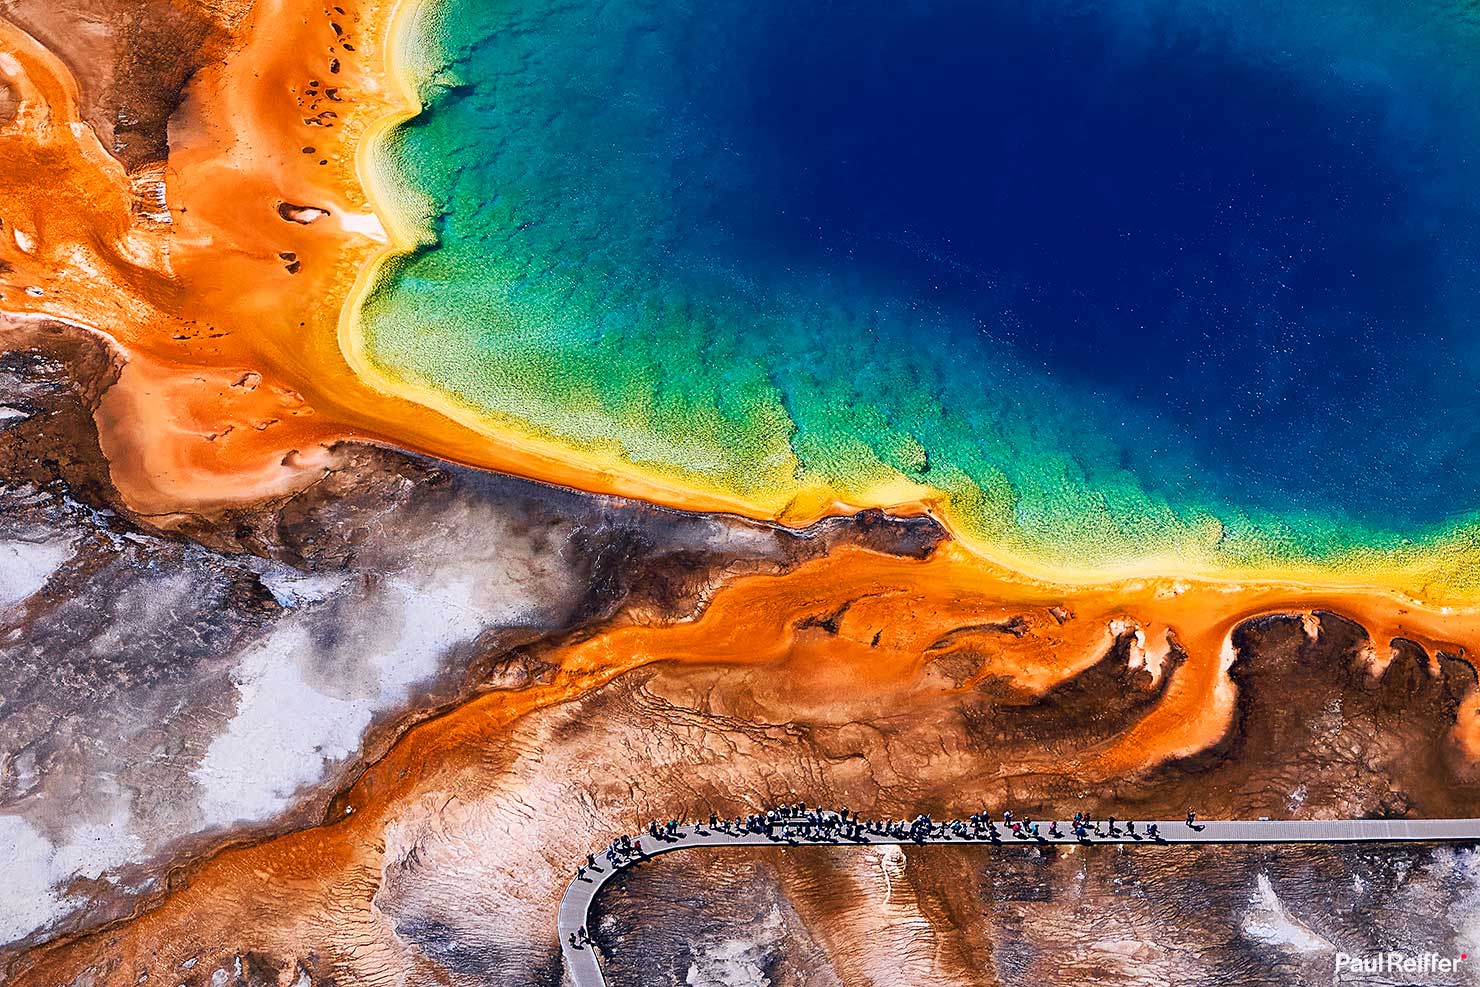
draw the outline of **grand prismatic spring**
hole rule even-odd
[[[574,984],[555,917],[578,865],[652,821],[742,817],[781,805],[846,806],[863,816],[1172,819],[1470,819],[1480,816],[1480,431],[1480,14],[1466,3],[1069,2],[727,3],[459,0],[0,0],[0,857],[0,982],[28,985]],[[1317,984],[1370,982],[1353,956],[1433,956],[1420,983],[1467,984],[1480,926],[1480,859],[1470,845],[1078,846],[748,847],[668,855],[615,875],[591,906],[590,945],[611,984]]]

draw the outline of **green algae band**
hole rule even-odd
[[[369,358],[393,378],[452,397],[490,422],[620,454],[640,469],[775,504],[803,486],[825,484],[854,499],[902,480],[940,490],[959,529],[1026,558],[1091,567],[1169,555],[1203,567],[1415,565],[1443,584],[1460,582],[1480,486],[1475,427],[1480,256],[1478,31],[1462,5],[999,2],[520,3],[426,0],[399,53],[426,108],[376,148],[377,192],[420,246],[386,262],[358,317]]]

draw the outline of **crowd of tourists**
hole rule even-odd
[[[642,860],[650,854],[642,841],[649,840],[652,848],[679,841],[693,831],[699,835],[762,836],[778,842],[833,843],[845,842],[866,843],[880,839],[922,843],[944,840],[1000,842],[1005,838],[1042,843],[1069,837],[1086,844],[1096,838],[1127,838],[1155,842],[1161,839],[1158,823],[1143,823],[1139,830],[1135,820],[1099,819],[1086,812],[1077,812],[1064,830],[1056,820],[1045,823],[1028,817],[1016,818],[1011,810],[1002,811],[1000,825],[992,813],[982,811],[963,819],[935,820],[925,813],[908,820],[865,818],[845,806],[833,811],[801,802],[730,819],[711,813],[705,822],[683,823],[678,820],[650,821],[642,834],[616,836],[603,851],[603,859],[613,871]],[[576,878],[582,881],[590,881],[589,872],[602,869],[596,854],[588,852],[585,863],[577,867]],[[572,947],[579,949],[592,942],[584,926],[567,937]],[[1200,830],[1194,810],[1187,810],[1186,826]]]
[[[998,842],[1005,838],[1041,842],[1071,838],[1085,843],[1097,838],[1160,840],[1161,834],[1157,823],[1144,823],[1139,830],[1134,820],[1100,819],[1081,811],[1063,828],[1057,820],[1045,823],[1028,817],[1016,818],[1011,810],[1002,811],[1000,825],[992,813],[980,812],[963,819],[935,820],[925,813],[908,820],[865,818],[845,807],[835,810],[809,806],[805,802],[779,806],[764,812],[724,819],[711,812],[707,822],[685,823],[675,819],[649,822],[643,835],[624,834],[612,840],[602,853],[607,864],[615,869],[645,858],[649,853],[642,840],[649,840],[653,848],[682,839],[692,830],[702,835],[719,832],[730,836],[761,835],[779,842],[847,842],[866,843],[874,839],[923,842],[949,840]],[[577,868],[577,879],[587,879],[588,871],[599,867],[596,854],[588,854],[585,864]],[[1188,809],[1186,825],[1197,829],[1195,811]]]

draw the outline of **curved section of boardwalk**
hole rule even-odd
[[[665,840],[642,836],[643,859],[677,850],[752,846],[795,847],[803,846],[842,847],[937,845],[969,846],[1142,844],[1155,847],[1182,844],[1259,844],[1423,842],[1480,842],[1480,819],[1413,820],[1207,821],[1190,828],[1184,821],[1154,821],[1159,831],[1155,839],[1146,836],[1147,823],[1137,823],[1134,834],[1121,828],[1081,840],[1071,834],[1072,824],[1059,820],[1060,835],[1049,836],[1050,821],[1040,821],[1041,836],[1019,836],[999,827],[996,837],[936,835],[917,840],[862,831],[856,838],[768,835],[689,824]],[[620,871],[629,869],[639,860],[616,866],[603,860],[569,885],[561,900],[558,921],[560,943],[572,983],[578,987],[603,987],[606,983],[593,945],[573,946],[569,936],[587,927],[589,907],[602,886]]]

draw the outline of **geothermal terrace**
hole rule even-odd
[[[1077,819],[1072,821],[1013,821],[1009,813],[1000,824],[986,815],[938,822],[921,815],[911,822],[866,820],[847,813],[799,808],[768,812],[741,820],[712,820],[708,823],[650,825],[646,836],[621,837],[580,867],[560,900],[558,927],[565,964],[575,987],[606,987],[596,948],[587,931],[588,911],[598,892],[614,875],[656,855],[679,850],[758,846],[873,846],[947,844],[963,845],[1230,844],[1290,844],[1412,842],[1480,842],[1480,819],[1350,820],[1220,820],[1130,821]]]

